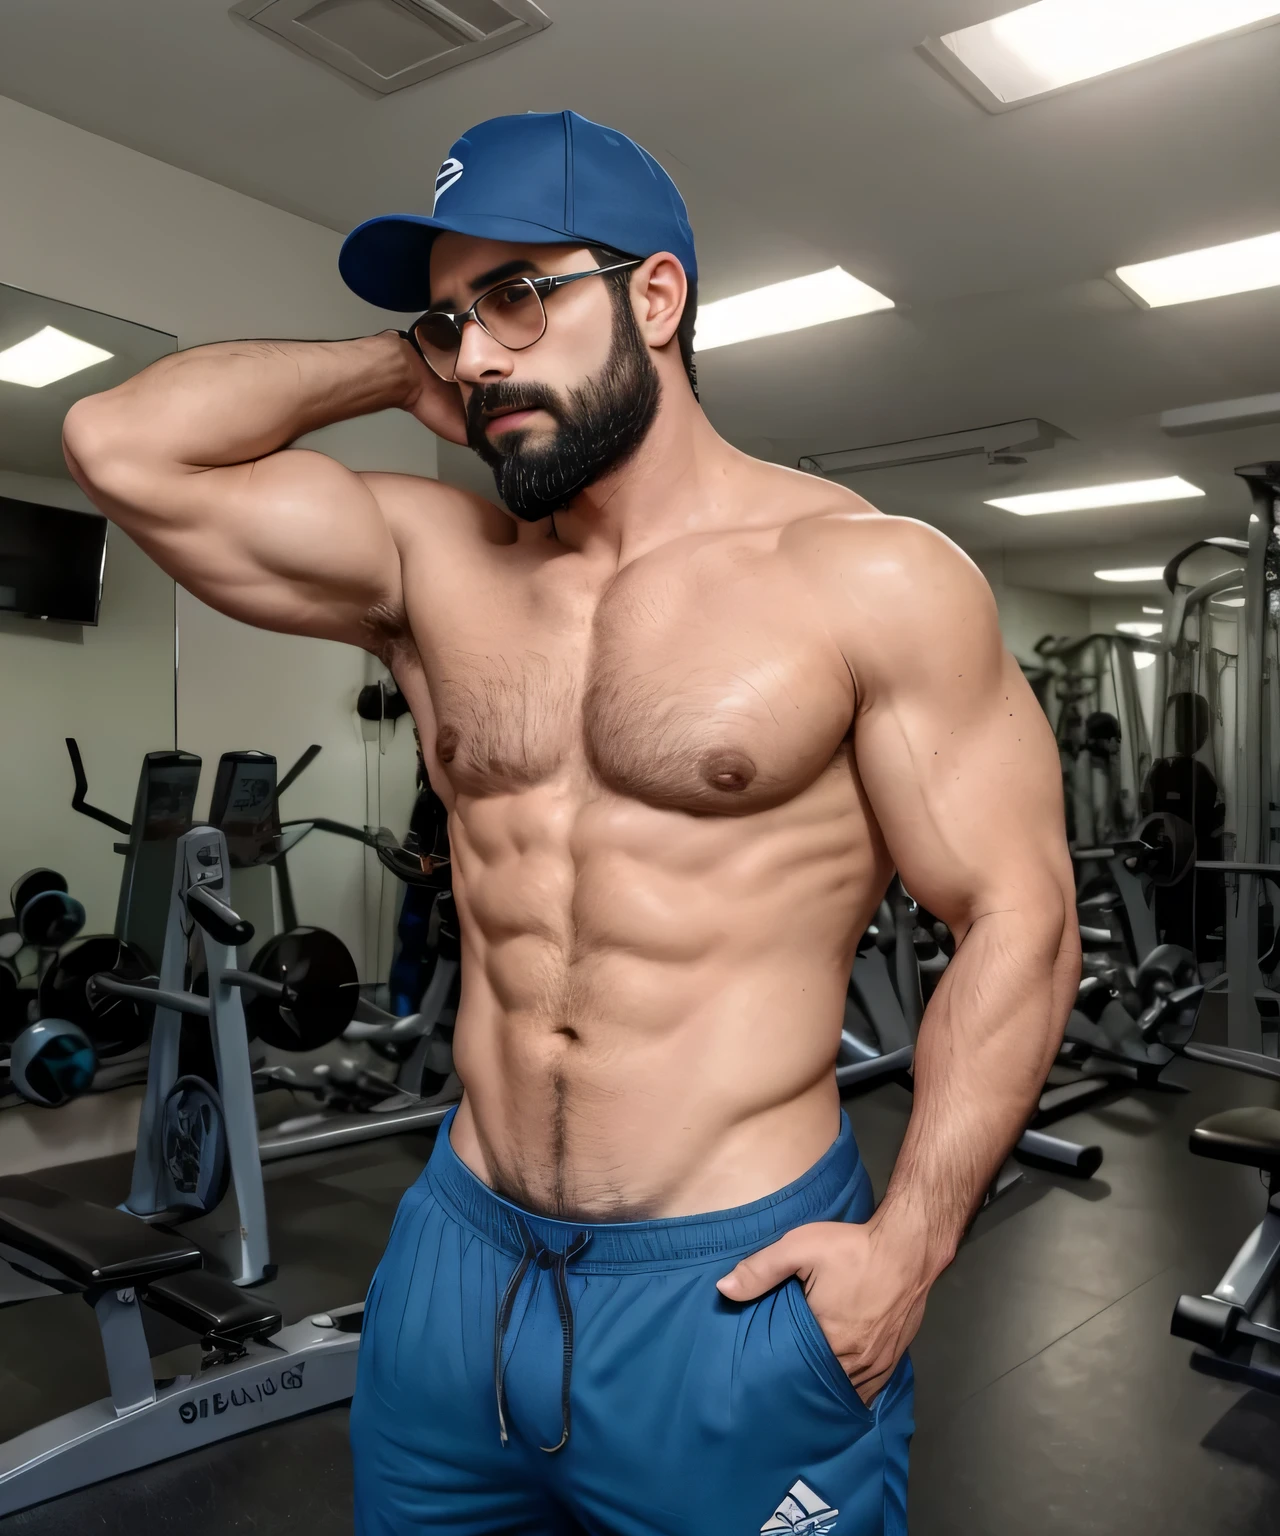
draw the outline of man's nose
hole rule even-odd
[[[489,335],[477,321],[469,320],[464,324],[454,376],[461,382],[471,384],[489,383],[499,378],[509,378],[514,366],[512,354]]]

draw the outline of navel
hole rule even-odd
[[[702,777],[713,788],[729,794],[741,793],[749,787],[756,777],[756,766],[746,754],[739,752],[718,752],[703,759],[701,766]]]

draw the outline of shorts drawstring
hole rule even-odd
[[[571,1420],[570,1392],[574,1345],[574,1320],[567,1282],[567,1265],[587,1247],[591,1236],[590,1232],[579,1232],[563,1252],[552,1250],[533,1234],[522,1217],[517,1216],[516,1221],[521,1235],[523,1251],[499,1304],[495,1328],[494,1374],[501,1444],[505,1447],[509,1439],[507,1423],[503,1346],[521,1284],[532,1265],[552,1272],[563,1337],[563,1358],[561,1395],[562,1433],[558,1444],[539,1448],[552,1455],[569,1442]]]

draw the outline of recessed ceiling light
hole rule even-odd
[[[778,334],[894,307],[894,302],[837,266],[822,272],[773,284],[698,307],[694,345],[697,352],[761,337]]]
[[[1120,633],[1148,638],[1161,634],[1162,625],[1148,621],[1126,621],[1116,623],[1115,628]]]
[[[1178,476],[1161,479],[1076,488],[1062,491],[1027,494],[990,500],[985,504],[1020,515],[1028,516],[1149,503],[1204,496],[1203,491]]]
[[[1155,615],[1163,615],[1163,608],[1148,606],[1143,605],[1142,611],[1144,614]]]
[[[1211,599],[1215,604],[1233,608],[1241,608],[1245,606],[1246,600],[1243,596],[1232,598],[1217,598]]]
[[[0,352],[0,381],[38,388],[43,387],[110,358],[113,354],[69,335],[51,326],[47,326],[36,334]]]
[[[1101,570],[1093,572],[1096,578],[1104,581],[1122,583],[1139,583],[1160,580],[1163,575],[1163,567],[1142,567]]]
[[[1136,670],[1142,670],[1154,665],[1156,657],[1153,653],[1147,652],[1139,652],[1134,654],[1133,660]]]
[[[1278,0],[1039,0],[1039,2],[926,42],[923,48],[990,111],[1003,111],[1079,83],[1228,33],[1268,25],[1280,19]]]
[[[1198,301],[1280,285],[1280,231],[1249,239],[1122,267],[1109,275],[1113,282],[1143,307],[1153,308]]]

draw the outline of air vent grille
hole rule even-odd
[[[519,41],[550,25],[550,19],[530,0],[317,0],[239,0],[231,12],[353,81],[380,94],[392,93],[464,62]]]

